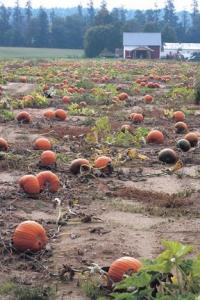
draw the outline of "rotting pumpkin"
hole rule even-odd
[[[31,116],[28,112],[24,111],[23,111],[19,113],[18,114],[16,117],[17,121],[23,123],[30,123],[31,121]]]
[[[80,173],[80,171],[81,167],[88,168],[89,170],[90,166],[89,161],[86,159],[80,158],[76,158],[78,159],[73,160],[71,163],[69,168],[71,173],[73,173],[75,175],[79,173]]]
[[[132,257],[121,257],[113,262],[110,267],[108,272],[108,276],[111,281],[115,283],[116,282],[118,282],[122,280],[124,275],[127,273],[133,273],[139,271],[139,270],[142,266],[142,263],[138,260]]]
[[[45,189],[45,187],[48,187],[49,191],[53,193],[57,192],[60,186],[60,182],[58,176],[52,172],[50,171],[43,171],[36,175],[40,186],[40,189],[41,191]]]
[[[21,251],[25,251],[29,250],[33,252],[35,252],[39,251],[43,248],[44,248],[48,240],[45,229],[37,222],[28,220],[23,222],[18,225],[14,232],[12,239],[13,245],[17,250]]]

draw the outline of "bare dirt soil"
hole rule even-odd
[[[80,286],[80,273],[86,271],[94,263],[103,266],[109,266],[113,260],[122,256],[132,256],[138,258],[148,258],[155,257],[161,250],[160,243],[161,239],[174,240],[195,244],[200,251],[200,202],[199,193],[200,163],[200,151],[198,147],[191,149],[187,154],[178,152],[184,166],[176,172],[170,172],[169,167],[160,163],[158,159],[158,152],[165,147],[174,147],[176,140],[181,136],[174,133],[174,122],[169,118],[160,115],[160,110],[167,108],[168,104],[163,101],[161,105],[144,105],[143,94],[130,96],[128,105],[121,105],[116,106],[110,103],[110,109],[95,108],[101,116],[104,111],[109,115],[113,130],[119,130],[124,122],[130,122],[127,117],[132,112],[140,110],[145,114],[144,127],[149,128],[159,128],[165,135],[164,145],[142,145],[140,151],[150,159],[146,160],[133,159],[115,167],[113,173],[108,176],[99,177],[82,174],[75,176],[69,172],[69,166],[72,159],[82,156],[90,158],[96,146],[86,145],[84,137],[90,130],[90,126],[84,124],[90,117],[78,115],[71,116],[64,122],[44,120],[43,113],[49,109],[54,109],[55,103],[47,108],[25,108],[32,115],[32,124],[19,124],[14,120],[0,124],[0,136],[9,141],[9,150],[8,155],[0,154],[0,285],[10,281],[27,286],[51,286],[54,290],[54,296],[49,299],[66,300],[88,300]],[[39,136],[48,137],[53,143],[53,150],[60,155],[56,166],[52,167],[52,171],[59,176],[62,186],[56,194],[52,194],[47,191],[43,192],[36,198],[29,197],[20,190],[18,182],[19,178],[25,174],[37,174],[41,169],[39,162],[40,152],[35,151],[32,146],[33,142]],[[45,249],[38,253],[19,253],[12,248],[11,241],[13,231],[19,223],[26,220],[35,220],[42,224],[48,232],[49,242]],[[4,87],[4,94],[16,97],[29,94],[38,88],[37,84],[8,82]],[[199,133],[199,115],[197,114],[187,115],[187,122],[190,130]],[[161,88],[152,93],[159,104],[159,98],[164,96],[170,89],[168,83],[162,83]],[[58,222],[59,208],[55,204],[55,198],[59,198],[61,202],[61,217]],[[0,300],[14,299],[10,296],[1,294]],[[124,151],[127,149],[111,146],[112,151]],[[69,266],[75,271],[75,277],[71,280]],[[15,116],[22,109],[14,109]],[[60,99],[59,108],[65,107]],[[134,130],[142,126],[133,124]],[[120,78],[116,80],[117,84],[122,83]],[[182,80],[176,78],[176,85]],[[181,108],[175,104],[174,110]],[[127,71],[130,66],[126,63]],[[55,96],[55,102],[59,100]]]

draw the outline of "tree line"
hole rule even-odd
[[[167,0],[164,9],[159,9],[156,4],[154,8],[143,11],[141,10],[136,10],[132,18],[127,18],[128,12],[123,7],[117,8],[113,8],[110,12],[107,8],[107,4],[106,0],[102,0],[99,10],[96,10],[92,0],[90,0],[86,9],[79,5],[76,10],[72,15],[63,16],[57,14],[53,8],[50,12],[41,6],[37,11],[37,15],[32,7],[31,0],[27,0],[26,7],[22,9],[18,0],[17,0],[14,8],[9,8],[2,4],[0,7],[0,46],[25,47],[40,47],[81,49],[85,47],[85,52],[87,56],[92,57],[97,55],[104,49],[112,51],[116,48],[122,48],[122,32],[162,32],[162,42],[200,42],[200,14],[198,4],[198,0],[191,0],[192,12],[183,11],[179,14],[176,12],[173,0]]]

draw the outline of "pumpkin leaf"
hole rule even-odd
[[[192,265],[192,275],[194,278],[198,278],[200,281],[200,254],[198,254],[194,259]]]
[[[123,289],[121,290],[126,289],[131,286],[137,288],[141,288],[149,285],[151,281],[151,277],[148,273],[144,272],[140,272],[136,274],[135,274],[130,277],[125,278],[124,280],[117,284],[114,290]]]

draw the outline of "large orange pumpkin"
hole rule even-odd
[[[7,151],[8,149],[8,143],[4,138],[0,138],[0,151]]]
[[[89,166],[89,161],[87,159],[79,158],[74,160],[73,160],[70,165],[70,168],[69,168],[72,174],[73,173],[75,175],[79,173],[80,171],[81,166],[85,166],[89,168],[90,164]]]
[[[44,166],[48,166],[52,165],[56,163],[56,156],[55,152],[48,150],[47,150],[43,152],[42,153],[40,157],[41,165]]]
[[[50,150],[52,146],[50,141],[46,138],[42,137],[37,139],[36,139],[34,143],[34,149],[39,150]]]
[[[125,273],[131,273],[136,272],[142,267],[142,263],[138,260],[134,258],[130,257],[122,257],[122,258],[115,260],[111,265],[108,272],[109,278],[110,279],[114,282],[118,282],[122,280]]]
[[[32,175],[25,175],[20,178],[19,183],[20,187],[28,194],[38,194],[40,191],[40,185],[38,180],[36,176]]]
[[[67,117],[67,113],[62,109],[57,109],[55,112],[55,117],[59,120],[64,121]]]
[[[24,111],[23,111],[19,113],[18,114],[16,118],[18,122],[26,123],[30,123],[31,121],[31,116],[28,112]]]
[[[103,169],[107,167],[109,163],[110,164],[112,161],[112,159],[110,157],[106,156],[101,156],[97,158],[94,163],[94,167],[98,169]]]
[[[148,134],[146,139],[147,143],[149,143],[162,144],[164,141],[164,136],[162,132],[158,130],[153,130],[148,133],[150,134]]]
[[[48,240],[45,229],[44,230],[43,226],[38,223],[34,221],[24,221],[18,225],[14,232],[12,240],[14,246],[17,250],[24,251],[31,250],[29,251],[35,252],[40,251],[46,244]]]
[[[181,122],[185,120],[185,114],[181,111],[177,111],[173,113],[173,117],[176,122]]]
[[[188,132],[190,133],[186,134],[184,138],[190,142],[191,146],[191,147],[195,147],[198,143],[198,138],[197,134],[196,134],[192,132]]]
[[[46,186],[48,187],[49,191],[53,193],[57,192],[60,186],[60,182],[58,177],[57,176],[57,175],[50,171],[45,171],[41,172],[36,176],[39,182],[40,188],[42,190],[44,190]]]

